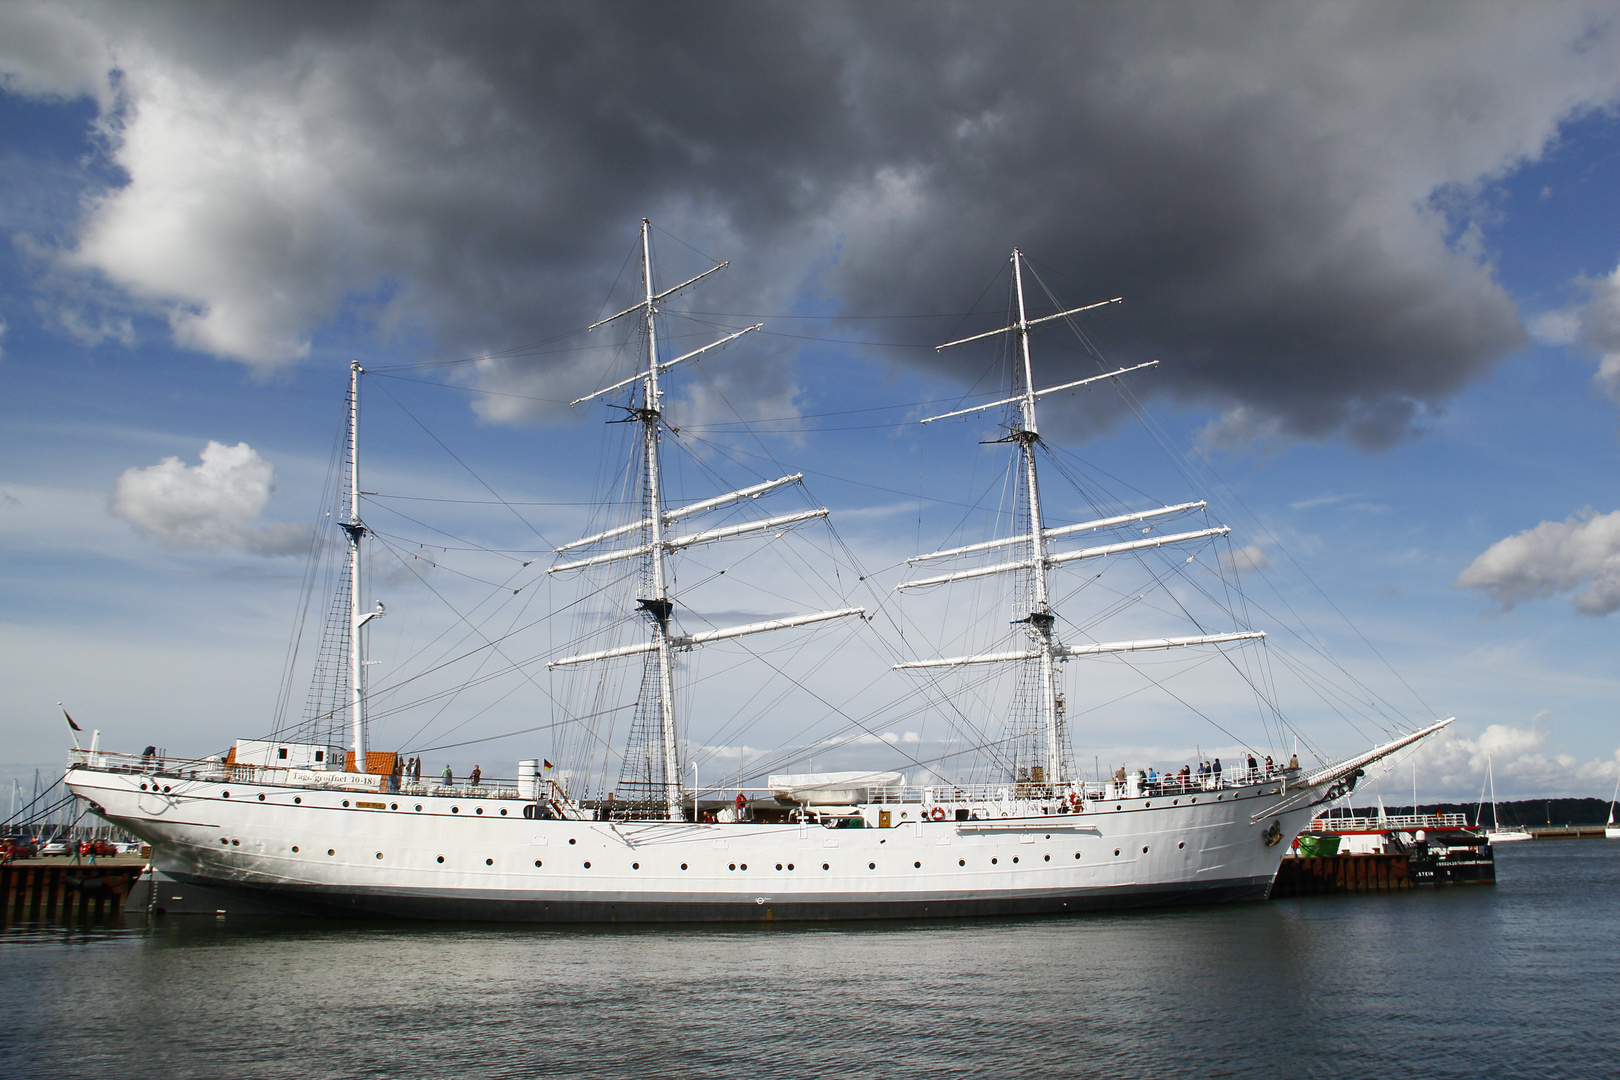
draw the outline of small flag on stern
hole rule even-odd
[[[552,764],[549,760],[545,760],[543,763],[545,769],[549,770],[553,768]]]
[[[73,731],[81,733],[83,729],[78,726],[59,701],[59,705],[68,724]]]

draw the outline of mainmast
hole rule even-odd
[[[1021,455],[1029,521],[1028,542],[1032,592],[1032,609],[1024,619],[1034,640],[1039,657],[1039,684],[1041,717],[1045,733],[1046,753],[1045,781],[1056,784],[1064,782],[1053,635],[1054,616],[1050,607],[1047,576],[1046,549],[1035,450],[1039,438],[1027,316],[1022,281],[1022,254],[1014,248],[1012,259],[1018,306],[1017,330],[1022,366],[1023,394],[1020,401],[1021,426],[1010,433]]]
[[[669,558],[676,550],[753,533],[784,528],[828,515],[826,507],[672,537],[666,531],[676,520],[749,499],[802,480],[802,473],[769,481],[681,507],[665,508],[661,480],[661,402],[660,375],[676,365],[698,357],[763,326],[757,323],[671,360],[659,362],[656,318],[660,301],[730,264],[724,262],[672,288],[656,292],[650,253],[650,220],[642,219],[643,301],[591,326],[591,330],[636,312],[643,320],[646,343],[645,367],[640,373],[570,403],[576,405],[637,383],[639,400],[629,411],[642,427],[643,519],[560,546],[558,552],[589,546],[640,531],[642,544],[550,566],[549,574],[630,558],[645,559],[637,602],[651,626],[651,641],[551,661],[552,668],[649,652],[655,654],[657,669],[656,701],[642,703],[654,705],[661,732],[665,812],[673,820],[684,815],[674,693],[674,649],[865,613],[861,608],[816,613],[688,634],[676,634],[670,626],[675,607],[670,588]]]
[[[383,612],[381,603],[375,611],[362,613],[362,561],[361,541],[367,531],[361,519],[358,465],[358,401],[359,379],[364,370],[358,362],[352,362],[348,402],[348,471],[350,479],[348,517],[341,525],[347,536],[350,592],[349,619],[350,712],[352,748],[354,753],[354,772],[366,773],[367,736],[365,714],[363,626]]]
[[[903,583],[897,587],[904,590],[1009,572],[1027,574],[1030,611],[1018,613],[1015,621],[1024,625],[1032,641],[1029,649],[895,664],[900,670],[1001,662],[1035,662],[1038,670],[1040,722],[1045,736],[1043,779],[1048,786],[1066,784],[1063,723],[1057,679],[1057,662],[1069,657],[1230,642],[1264,637],[1263,632],[1247,631],[1225,634],[1072,645],[1062,644],[1055,634],[1056,617],[1051,607],[1048,570],[1074,560],[1099,557],[1229,533],[1225,526],[1053,553],[1047,548],[1050,539],[1205,508],[1204,502],[1180,504],[1049,529],[1045,526],[1035,454],[1040,440],[1036,404],[1043,396],[1114,378],[1158,364],[1153,361],[1040,390],[1035,389],[1029,330],[1040,324],[1120,302],[1119,297],[1030,320],[1027,315],[1022,276],[1023,254],[1016,248],[1011,255],[1018,314],[1012,325],[937,346],[939,350],[1015,332],[1018,364],[1013,380],[1014,396],[924,419],[924,423],[1016,403],[1019,417],[1008,437],[1020,454],[1020,479],[1028,512],[1027,533],[917,556],[910,563],[985,552],[999,548],[1024,548],[1024,558]]]
[[[658,675],[658,712],[663,749],[666,804],[671,819],[681,814],[680,769],[678,760],[672,672],[673,660],[668,626],[674,606],[669,595],[659,452],[662,391],[658,387],[658,361],[653,278],[650,256],[650,221],[644,217],[641,228],[644,292],[644,318],[647,358],[638,417],[643,426],[644,466],[644,503],[649,564],[649,596],[638,596],[638,602],[652,623]]]

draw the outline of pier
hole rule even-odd
[[[26,859],[0,865],[0,895],[5,903],[0,916],[4,922],[30,918],[103,918],[121,914],[135,885],[146,872],[147,860],[137,857],[119,858],[103,857],[95,864],[72,862],[62,858]]]

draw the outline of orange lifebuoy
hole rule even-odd
[[[930,816],[935,822],[944,820],[946,813],[945,809],[941,806],[937,806],[932,809]]]

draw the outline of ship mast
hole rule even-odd
[[[1041,717],[1045,732],[1046,756],[1045,781],[1059,785],[1064,781],[1059,724],[1053,632],[1054,617],[1049,603],[1045,537],[1039,491],[1035,446],[1039,438],[1027,316],[1023,291],[1021,251],[1014,249],[1012,259],[1018,306],[1017,330],[1022,366],[1023,393],[1019,403],[1021,426],[1010,433],[1018,448],[1022,461],[1029,520],[1028,538],[1033,608],[1024,619],[1034,640],[1038,654]]]
[[[1013,324],[938,346],[939,350],[1015,332],[1018,366],[1013,381],[1014,396],[928,418],[923,423],[1014,404],[1018,405],[1018,420],[1007,438],[1019,448],[1022,485],[1029,517],[1027,533],[912,557],[911,563],[984,552],[1005,547],[1024,549],[1024,558],[902,583],[897,588],[905,590],[1009,572],[1028,574],[1030,609],[1014,620],[1025,625],[1033,647],[1013,651],[908,662],[894,665],[899,670],[1014,661],[1038,664],[1040,722],[1044,733],[1044,784],[1054,786],[1066,784],[1063,721],[1057,678],[1057,662],[1070,657],[1213,644],[1263,638],[1265,633],[1256,631],[1066,646],[1058,640],[1050,600],[1048,570],[1063,563],[1228,534],[1224,526],[1051,554],[1047,542],[1062,536],[1204,509],[1204,502],[1180,504],[1049,529],[1044,524],[1036,456],[1040,441],[1036,403],[1044,396],[1114,378],[1158,364],[1153,361],[1040,390],[1035,389],[1030,342],[1031,327],[1119,302],[1119,297],[1029,320],[1024,297],[1021,251],[1015,248],[1011,255],[1018,314]]]
[[[350,591],[349,620],[350,711],[352,748],[354,753],[354,772],[366,773],[367,736],[365,714],[363,628],[370,620],[383,614],[381,603],[374,611],[362,613],[362,561],[361,541],[367,531],[360,514],[360,484],[358,472],[358,404],[359,378],[364,370],[358,362],[352,362],[348,402],[348,470],[350,482],[347,520],[340,524],[348,539],[348,563]]]
[[[649,553],[649,596],[638,596],[638,602],[652,623],[658,675],[658,710],[663,751],[667,810],[672,819],[681,813],[680,772],[677,749],[669,619],[674,607],[669,595],[659,452],[662,391],[658,387],[658,361],[653,278],[650,256],[650,221],[643,219],[641,228],[644,290],[644,318],[647,358],[640,408],[635,414],[642,424],[645,461],[643,497]]]
[[[661,736],[665,812],[671,820],[684,816],[684,802],[674,697],[674,651],[707,643],[864,613],[862,608],[842,609],[688,634],[673,633],[671,623],[674,610],[669,559],[676,550],[754,533],[785,528],[828,515],[826,507],[672,537],[667,530],[674,521],[761,495],[801,480],[802,473],[758,484],[682,507],[666,508],[662,497],[660,374],[762,327],[757,323],[671,360],[659,362],[656,319],[660,301],[730,264],[723,263],[663,292],[655,289],[650,252],[650,220],[641,220],[644,290],[641,302],[591,326],[592,330],[635,312],[643,319],[646,344],[645,367],[640,373],[570,403],[576,405],[638,383],[638,402],[628,411],[642,426],[643,518],[558,547],[558,552],[590,546],[640,530],[642,544],[551,566],[547,573],[556,573],[628,558],[645,559],[637,604],[651,625],[651,641],[551,661],[552,668],[642,653],[654,653],[657,667],[656,701],[643,703],[655,705]]]

